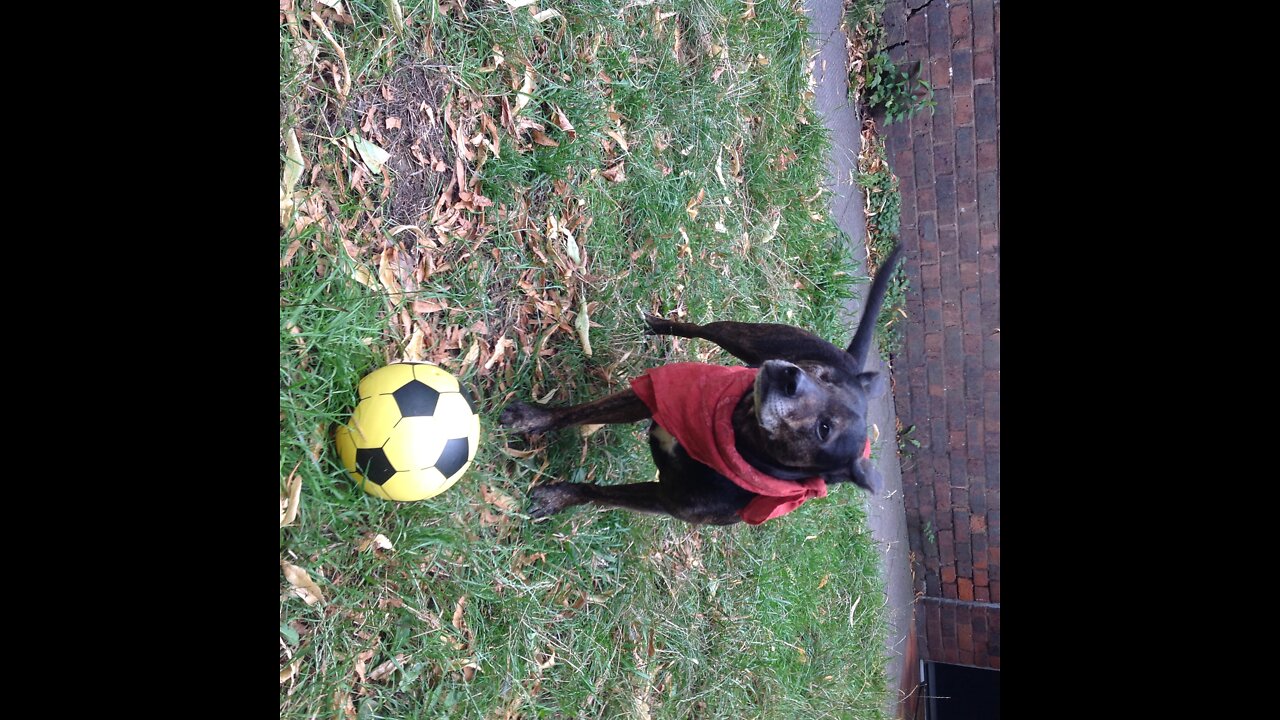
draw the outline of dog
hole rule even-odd
[[[826,483],[851,482],[875,494],[882,492],[882,478],[871,462],[867,418],[869,401],[884,394],[888,384],[879,373],[863,370],[887,286],[902,249],[900,243],[889,253],[872,282],[859,326],[845,351],[807,331],[787,325],[722,321],[699,325],[645,315],[649,333],[710,340],[747,364],[746,368],[682,362],[654,368],[631,381],[631,389],[588,403],[560,408],[540,407],[517,401],[508,405],[499,416],[500,424],[518,433],[537,434],[583,424],[630,423],[650,418],[649,441],[659,481],[619,485],[558,482],[531,488],[528,511],[531,518],[542,518],[585,503],[669,516],[694,524],[728,525],[743,521],[754,525],[787,513],[808,500],[826,496]]]

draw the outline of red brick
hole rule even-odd
[[[908,52],[915,48],[924,48],[927,44],[927,34],[926,17],[919,13],[908,18],[906,30]]]
[[[984,429],[984,424],[982,420],[969,416],[965,432],[965,441],[966,447],[979,448],[983,445]],[[967,380],[965,386],[967,394],[969,387]]]
[[[974,80],[975,84],[980,84],[985,81],[988,82],[993,81],[995,76],[994,55],[994,51],[989,49],[975,51],[973,57],[973,64]]]
[[[974,634],[970,619],[966,617],[962,619],[958,608],[956,622],[956,646],[962,651],[967,650],[972,651],[973,647]]]
[[[976,144],[976,167],[978,173],[997,172],[998,166],[997,146],[995,142],[991,141],[983,141]]]
[[[974,124],[974,100],[971,94],[972,90],[968,87],[963,93],[953,86],[952,105],[953,110],[952,117],[953,127],[970,126]]]
[[[996,141],[999,120],[995,105],[995,86],[991,84],[978,84],[973,89],[976,136],[979,141]]]
[[[974,591],[974,600],[980,602],[990,602],[990,592],[988,587],[982,586],[975,586]]]
[[[1000,585],[999,581],[990,581],[989,590],[991,599],[990,602],[996,603],[1000,603]]]
[[[928,64],[928,78],[932,88],[936,91],[941,89],[950,87],[951,71],[951,58],[948,56],[932,58]]]
[[[973,582],[976,587],[987,587],[989,584],[989,578],[984,565],[984,568],[979,568],[975,565],[973,576]]]
[[[975,515],[970,517],[970,521],[969,525],[971,533],[984,533],[986,530],[986,518],[983,516]]]
[[[974,597],[972,580],[965,578],[959,578],[957,581],[957,592],[960,600],[969,601],[973,601]],[[963,629],[961,629],[961,636],[963,639]]]
[[[944,598],[954,600],[958,599],[958,593],[956,584],[952,583],[946,583],[944,582],[942,586]]]
[[[932,6],[925,9],[928,38],[928,52],[931,57],[946,57],[950,49],[950,36],[947,12],[945,7]]]
[[[950,7],[950,31],[952,47],[962,47],[972,43],[970,10],[967,5],[957,4]]]
[[[966,47],[954,49],[951,54],[952,66],[952,89],[954,97],[966,96],[970,95],[973,89],[972,50]]]
[[[973,0],[972,16],[973,44],[974,50],[991,48],[994,44],[993,40],[997,32],[993,14],[993,0]]]

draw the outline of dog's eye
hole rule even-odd
[[[831,428],[827,422],[824,421],[819,423],[817,430],[819,438],[824,441],[828,438]]]

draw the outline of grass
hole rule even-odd
[[[535,525],[520,513],[528,487],[555,478],[623,483],[653,478],[642,424],[557,434],[529,447],[495,427],[496,413],[513,398],[576,402],[618,390],[647,366],[676,359],[732,362],[706,342],[643,336],[638,312],[668,313],[699,322],[728,318],[798,324],[843,345],[850,335],[837,316],[857,277],[820,190],[829,141],[807,98],[807,20],[796,4],[701,0],[636,5],[589,0],[561,19],[498,3],[401,3],[407,29],[397,36],[384,2],[294,11],[281,22],[281,157],[287,165],[286,134],[296,131],[303,164],[281,234],[281,479],[301,482],[301,512],[281,532],[281,561],[306,570],[324,599],[309,605],[282,576],[280,609],[281,717],[881,717],[884,703],[882,587],[859,492],[846,487],[762,527],[695,528],[667,519],[580,508]],[[397,504],[370,498],[346,478],[332,451],[331,429],[352,410],[359,377],[398,358],[431,360],[460,376],[476,396],[486,440],[462,482],[429,502]],[[389,173],[377,174],[341,138],[353,131],[392,153]],[[589,354],[580,327],[589,314]],[[380,534],[392,547],[366,546]]]

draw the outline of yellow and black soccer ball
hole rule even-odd
[[[371,495],[397,501],[415,501],[434,497],[455,484],[466,471],[474,458],[480,437],[480,423],[470,396],[455,376],[433,364],[404,362],[377,369],[363,378],[358,387],[359,401],[348,424],[337,428],[336,443],[340,459],[350,474]]]

